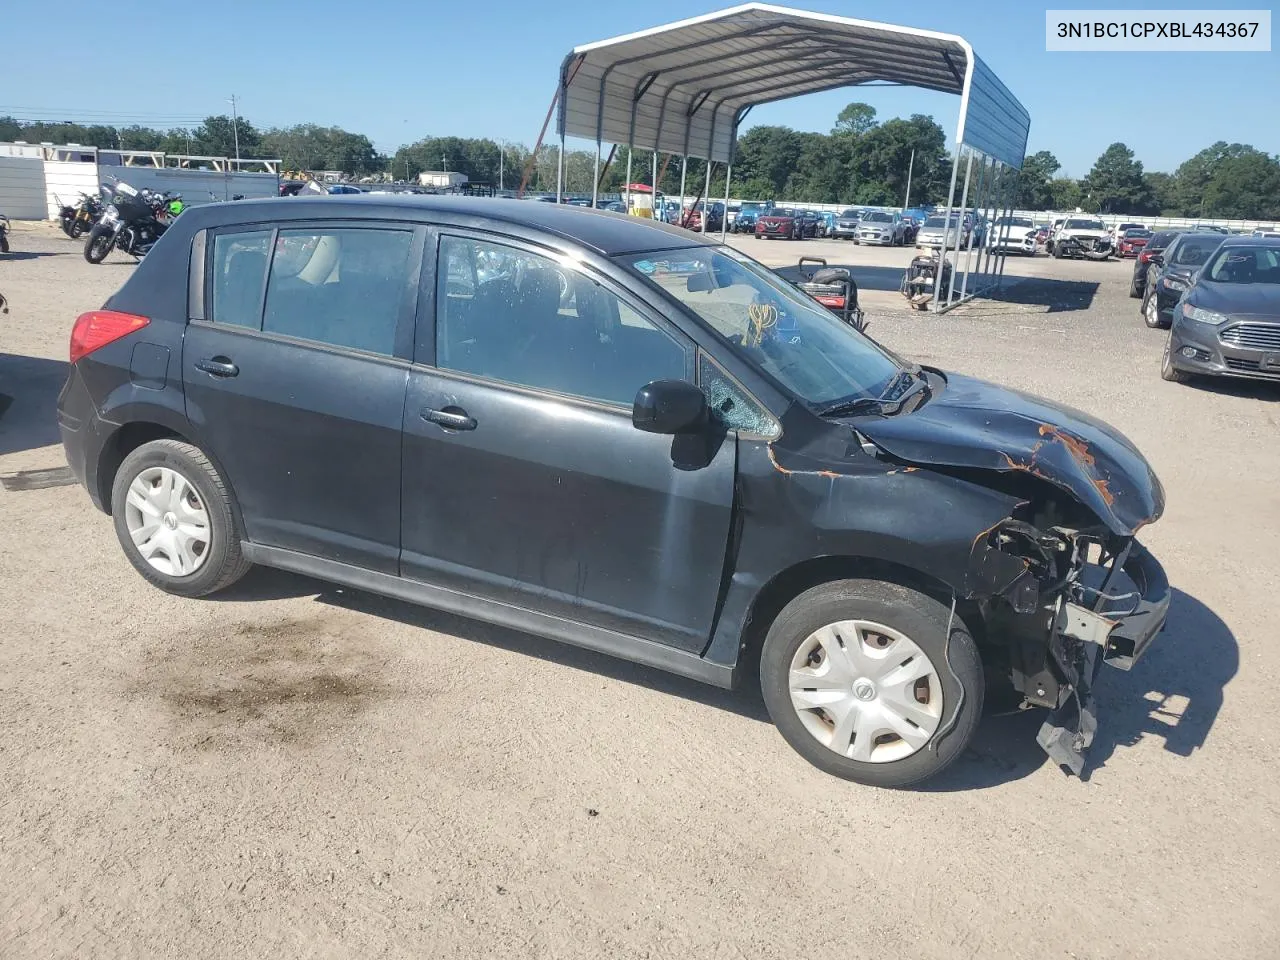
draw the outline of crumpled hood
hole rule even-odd
[[[1164,490],[1148,463],[1128,439],[1108,425],[1084,413],[1012,389],[957,374],[946,374],[947,386],[916,412],[884,418],[859,419],[856,429],[897,458],[914,464],[1028,472],[1070,493],[1117,535],[1131,535],[1144,525],[1158,519],[1164,508]]]

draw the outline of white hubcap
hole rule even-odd
[[[937,731],[942,715],[942,689],[936,669],[922,649],[902,633],[879,623],[858,620],[834,623],[818,629],[801,643],[792,660],[788,683],[794,710],[810,734],[827,748],[856,761],[878,763],[903,759],[923,748]]]
[[[130,485],[125,505],[125,523],[135,547],[143,559],[159,572],[177,577],[193,574],[201,567],[207,556],[211,537],[208,513],[196,490],[182,475],[167,467],[150,467],[140,472]]]

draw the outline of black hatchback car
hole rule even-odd
[[[1095,726],[1092,687],[1102,661],[1128,669],[1162,628],[1170,596],[1163,571],[1134,535],[1163,512],[1164,491],[1133,444],[1098,420],[1025,394],[897,358],[748,257],[685,230],[615,214],[510,200],[388,196],[210,204],[185,212],[105,307],[77,319],[58,416],[68,460],[96,505],[110,514],[128,561],[157,588],[195,598],[229,586],[257,562],[571,642],[729,688],[757,671],[768,708],[784,738],[810,762],[844,778],[891,787],[915,783],[945,767],[973,737],[984,698],[984,665],[1004,671],[1029,703],[1052,709],[1039,738],[1053,759],[1078,771]]]
[[[1223,241],[1222,235],[1206,231],[1181,233],[1160,253],[1154,254],[1150,262],[1154,268],[1149,275],[1150,279],[1141,301],[1141,312],[1146,326],[1154,328],[1168,328],[1174,306],[1192,283],[1196,274]]]

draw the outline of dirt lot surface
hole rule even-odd
[[[52,414],[75,314],[98,305],[133,269],[119,255],[95,268],[49,228],[18,224],[0,279],[13,311],[0,321],[0,445],[0,875],[0,957],[18,958],[259,957],[734,957],[1264,958],[1280,956],[1280,784],[1272,751],[1280,738],[1280,654],[1272,613],[1280,584],[1273,539],[1280,524],[1280,388],[1246,385],[1175,386],[1157,377],[1162,334],[1144,329],[1127,291],[1129,264],[1013,262],[1007,272],[1039,275],[1002,299],[937,317],[902,312],[888,294],[870,298],[872,334],[915,359],[1041,393],[1112,421],[1144,450],[1168,489],[1167,515],[1143,534],[1176,587],[1169,628],[1132,674],[1108,669],[1100,682],[1101,729],[1089,783],[1062,776],[1034,745],[1040,714],[988,715],[972,750],[927,791],[893,793],[854,786],[812,770],[773,732],[756,691],[731,694],[512,632],[283,574],[259,570],[218,600],[188,601],[160,594],[135,574],[83,490],[41,470],[63,465]],[[891,286],[912,252],[813,242],[786,244],[743,239],[739,245],[784,264],[806,251],[876,268]]]

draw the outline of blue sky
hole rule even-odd
[[[727,0],[659,0],[622,4],[596,0],[557,0],[553,3],[368,0],[361,2],[267,0],[165,5],[127,0],[54,4],[8,0],[2,15],[5,57],[0,113],[33,118],[180,125],[231,109],[225,99],[236,93],[242,114],[259,126],[312,122],[364,132],[385,152],[426,135],[484,136],[533,143],[554,90],[559,64],[571,47],[733,5]],[[791,0],[801,8],[958,33],[964,36],[1031,111],[1030,152],[1048,148],[1062,161],[1065,175],[1083,176],[1108,144],[1124,140],[1149,170],[1168,170],[1216,140],[1246,142],[1270,153],[1280,153],[1276,98],[1280,85],[1280,53],[1046,53],[1043,5],[1011,0],[912,0]],[[803,130],[827,130],[844,103],[861,99],[874,105],[882,118],[918,112],[932,114],[952,136],[959,99],[925,90],[852,88],[757,108],[747,123],[781,123]],[[98,41],[113,34],[126,52],[119,77],[101,69],[115,45]],[[1126,1],[1125,8],[1170,8],[1173,4]],[[1164,97],[1177,106],[1170,111],[1155,104]],[[76,21],[93,28],[82,32],[69,27]],[[1200,0],[1200,8],[1228,6]],[[1078,8],[1107,6],[1086,0]]]

